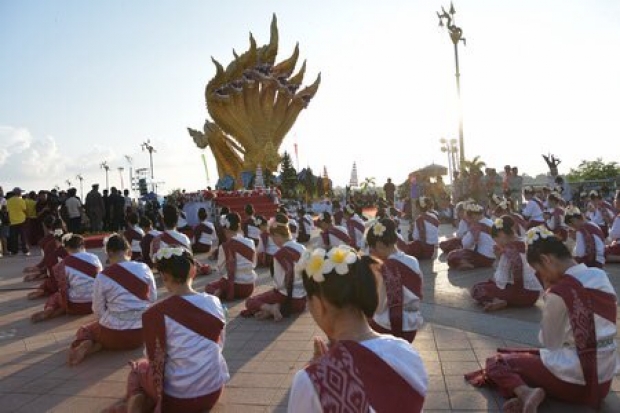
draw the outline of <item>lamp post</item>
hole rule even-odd
[[[466,44],[466,39],[462,36],[463,32],[461,28],[456,26],[454,16],[456,12],[452,3],[451,2],[449,11],[447,13],[444,7],[441,8],[441,13],[437,12],[440,27],[446,27],[454,47],[456,74],[455,72],[458,102],[459,120],[459,155],[460,165],[462,165],[465,158],[463,132],[463,118],[460,87],[460,74],[458,54],[458,45],[461,40],[465,46]]]
[[[453,172],[458,170],[459,167],[456,161],[456,153],[458,152],[457,143],[457,139],[452,139],[448,140],[444,138],[440,138],[441,148],[441,152],[447,153],[448,159],[448,167],[450,178],[450,182],[453,183]]]
[[[132,172],[132,162],[133,160],[131,156],[127,155],[124,156],[129,166],[129,180],[130,184],[129,187],[132,194],[133,195],[134,188]]]
[[[125,168],[121,167],[116,168],[118,169],[121,182],[121,191],[124,191],[124,186],[123,173],[124,169]]]
[[[78,174],[76,177],[80,182],[80,197],[82,201],[84,200],[83,193],[83,178],[82,174]]]
[[[109,190],[109,183],[108,176],[109,168],[110,168],[106,161],[105,161],[100,164],[100,167],[105,170],[106,180],[106,189]]]
[[[146,151],[145,150],[149,152],[150,159],[150,163],[151,179],[153,187],[153,191],[155,191],[154,181],[153,162],[153,158],[152,154],[156,151],[150,142],[150,138],[148,140],[142,143],[141,146],[143,151]]]

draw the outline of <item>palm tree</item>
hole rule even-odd
[[[361,187],[362,192],[366,193],[367,192],[375,188],[376,186],[376,181],[374,177],[368,177],[362,182]]]
[[[464,160],[462,166],[462,168],[470,174],[475,171],[476,172],[482,172],[482,170],[486,165],[486,163],[480,159],[480,156],[475,156],[473,159],[469,160]]]

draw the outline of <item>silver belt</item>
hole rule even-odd
[[[144,311],[145,310],[131,310],[127,311],[109,311],[108,314],[122,321],[134,321],[141,318]]]

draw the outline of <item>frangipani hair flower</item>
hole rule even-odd
[[[155,261],[159,261],[163,259],[169,259],[173,256],[183,256],[183,254],[186,250],[186,249],[179,247],[174,247],[170,248],[166,247],[167,248],[160,248],[155,255]]]
[[[53,235],[53,236],[57,237],[61,237],[63,234],[63,230],[59,228],[58,228],[54,230]]]
[[[345,245],[341,245],[331,249],[323,266],[323,274],[327,274],[335,270],[338,275],[346,275],[349,271],[348,265],[353,264],[357,259],[357,254],[353,248]]]
[[[502,201],[498,203],[497,208],[499,208],[503,210],[508,210],[508,204],[506,200],[502,200]]]
[[[71,233],[67,233],[63,235],[62,234],[61,240],[63,244],[70,240],[73,236],[75,234]]]
[[[565,210],[565,214],[568,215],[574,216],[581,215],[581,212],[579,208],[575,206],[568,206]]]
[[[228,220],[226,216],[222,216],[220,220],[220,222],[221,226],[226,227],[224,228],[230,229],[231,225],[230,221]]]
[[[345,210],[348,214],[353,215],[355,214],[355,210],[354,209],[351,205],[347,205],[345,208]]]
[[[326,254],[326,250],[322,248],[318,248],[313,250],[306,250],[302,255],[296,266],[298,270],[305,270],[305,271],[309,278],[313,279],[315,282],[320,283],[325,280],[322,272]]]
[[[470,203],[465,206],[465,210],[469,212],[478,213],[484,212],[483,211],[483,207],[480,205],[476,203]]]
[[[500,196],[496,194],[493,194],[492,197],[492,201],[497,205],[504,201],[503,197]]]
[[[386,227],[380,222],[378,221],[374,223],[372,229],[374,235],[378,237],[382,237],[385,231],[386,231]]]
[[[502,229],[504,227],[504,223],[502,218],[499,218],[495,219],[493,226],[498,229]]]
[[[547,239],[554,236],[553,232],[549,231],[546,227],[542,226],[537,226],[527,231],[526,236],[526,241],[528,245],[532,245],[535,242],[540,240]]]
[[[348,266],[357,261],[357,255],[354,249],[346,245],[342,245],[331,249],[328,253],[324,248],[319,248],[312,250],[306,250],[302,255],[296,266],[297,271],[305,270],[307,276],[316,282],[321,283],[325,281],[325,275],[334,271],[340,275],[346,275],[349,271]]]

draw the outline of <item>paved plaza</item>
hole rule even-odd
[[[29,301],[24,297],[35,284],[22,282],[21,269],[38,261],[40,257],[35,253],[30,257],[0,258],[0,412],[98,412],[123,396],[128,370],[127,361],[141,356],[142,350],[130,352],[103,352],[86,359],[82,364],[71,368],[66,365],[66,350],[79,326],[94,317],[66,317],[33,325],[28,319],[33,312],[42,308],[45,300]],[[536,346],[541,307],[505,310],[487,315],[471,301],[468,290],[474,283],[487,279],[492,271],[449,272],[443,257],[431,261],[421,262],[424,275],[424,302],[422,310],[426,322],[413,344],[422,356],[431,379],[424,412],[455,412],[462,411],[499,412],[503,401],[494,391],[473,388],[463,381],[463,373],[478,369],[497,347]],[[288,391],[294,373],[305,365],[312,355],[312,337],[323,335],[308,313],[279,323],[239,318],[244,302],[229,303],[229,318],[224,352],[232,377],[214,412],[285,412],[288,404]],[[620,380],[615,379],[601,412],[620,412]],[[589,412],[587,408],[570,406],[548,399],[542,406],[540,412]],[[610,265],[607,269],[616,291],[620,291],[620,265]],[[270,279],[268,270],[259,270],[258,292],[269,289]],[[216,276],[198,278],[195,286],[199,290]],[[452,229],[448,226],[442,225],[444,235]],[[165,295],[164,289],[160,288],[161,297]],[[101,256],[103,251],[92,250]]]

